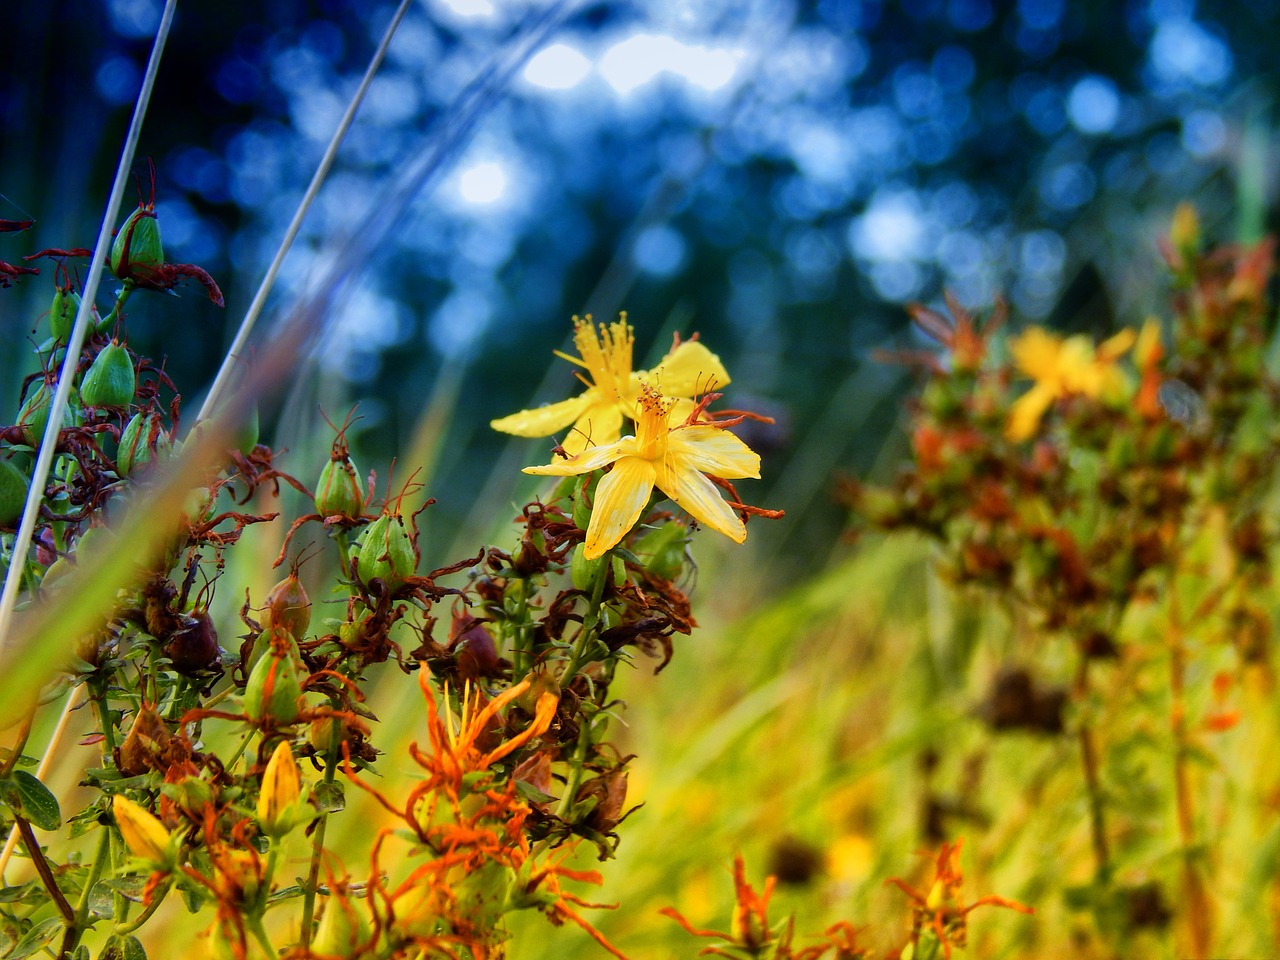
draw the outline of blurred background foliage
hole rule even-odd
[[[631,708],[620,746],[638,752],[631,797],[648,805],[630,821],[600,899],[625,905],[591,919],[635,956],[690,955],[689,939],[651,911],[674,902],[696,923],[724,928],[732,905],[728,862],[741,848],[757,886],[767,871],[782,874],[778,915],[795,908],[807,933],[838,917],[877,924],[882,947],[901,929],[902,897],[881,884],[885,876],[919,877],[924,798],[945,794],[966,834],[972,897],[994,891],[1036,904],[1039,917],[973,916],[974,955],[1047,955],[1045,942],[1067,943],[1073,922],[1053,890],[1088,841],[1071,814],[1042,831],[1022,831],[1071,747],[1021,736],[1002,739],[987,774],[986,800],[968,797],[967,747],[983,734],[965,678],[992,672],[1001,648],[982,649],[983,612],[945,604],[914,543],[851,552],[838,541],[845,517],[830,495],[837,474],[889,473],[906,445],[895,429],[913,380],[872,351],[919,347],[902,303],[939,303],[944,289],[979,309],[1006,295],[1018,324],[1037,322],[1100,335],[1160,308],[1167,282],[1154,245],[1179,200],[1195,200],[1214,239],[1255,240],[1270,224],[1275,5],[1263,3],[911,0],[907,2],[654,1],[572,4],[565,24],[504,92],[480,105],[475,132],[334,313],[335,326],[263,416],[264,439],[293,448],[281,464],[312,484],[332,439],[317,427],[317,404],[336,420],[359,401],[353,453],[364,470],[400,455],[399,478],[426,463],[425,566],[439,566],[512,535],[496,525],[535,483],[512,493],[516,467],[544,460],[547,447],[491,433],[488,420],[571,391],[571,368],[550,353],[567,345],[570,314],[630,312],[641,367],[663,353],[673,333],[700,332],[734,375],[727,402],[775,414],[778,427],[751,440],[765,455],[764,480],[743,490],[751,502],[788,511],[784,522],[751,524],[752,565],[699,539],[698,618],[705,628],[656,680],[644,663],[624,683]],[[389,3],[182,0],[139,152],[158,164],[158,210],[170,259],[205,266],[227,294],[225,313],[187,287],[180,303],[135,296],[127,320],[131,347],[165,362],[193,413],[392,9]],[[21,0],[7,23],[0,93],[0,218],[37,218],[32,232],[0,235],[0,258],[91,242],[160,9],[158,0],[57,4]],[[327,238],[359,223],[380,185],[425,143],[465,87],[542,6],[513,0],[426,0],[411,11],[283,275],[275,303],[297,298]],[[49,303],[48,269],[0,295],[0,322],[11,344],[22,344]],[[0,392],[13,406],[33,355],[13,348],[0,357]],[[512,957],[548,957],[540,928],[517,940]],[[556,957],[599,955],[590,940],[557,936]],[[938,741],[953,747],[936,770],[921,763]],[[227,580],[269,583],[264,562]]]
[[[567,392],[568,365],[546,372],[574,313],[630,311],[641,355],[660,355],[674,332],[700,331],[735,375],[728,401],[776,414],[759,501],[789,511],[786,527],[762,532],[783,576],[797,576],[828,551],[840,522],[826,494],[834,471],[868,472],[896,421],[909,378],[869,357],[873,348],[913,345],[902,302],[936,302],[945,288],[971,308],[1007,295],[1018,319],[1102,332],[1140,319],[1163,282],[1153,244],[1178,199],[1195,198],[1208,212],[1211,232],[1255,238],[1265,225],[1276,9],[1269,3],[912,1],[571,3],[565,24],[504,92],[480,105],[474,135],[417,200],[404,226],[334,312],[335,327],[292,388],[299,423],[265,416],[268,438],[298,448],[319,404],[338,419],[357,400],[363,418],[353,434],[358,461],[433,452],[431,549],[445,551],[485,535],[486,497],[508,498],[478,486],[476,464],[539,459],[486,429],[488,419]],[[205,382],[251,296],[392,7],[387,2],[183,2],[139,152],[158,163],[158,208],[170,259],[205,266],[228,295],[224,314],[187,289],[184,323],[162,323],[163,303],[131,303],[127,326],[135,349],[160,358],[189,395]],[[33,232],[0,238],[0,257],[12,260],[34,248],[89,244],[161,6],[158,0],[120,0],[64,6],[24,1],[7,21],[6,66],[0,74],[0,216],[37,218]],[[493,0],[428,0],[411,10],[286,268],[277,303],[304,288],[319,246],[339,229],[358,225],[380,182],[414,153],[468,82],[542,4]],[[46,276],[5,293],[0,314],[14,343],[48,305]],[[2,361],[6,396],[31,363],[15,350]],[[450,411],[446,427],[418,421],[433,396]]]

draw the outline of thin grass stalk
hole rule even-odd
[[[302,223],[321,187],[330,172],[338,151],[373,80],[384,59],[391,41],[413,0],[401,0],[376,49],[357,88],[333,134],[266,273],[221,364],[213,383],[197,415],[197,422],[209,418],[229,383],[232,371],[242,352],[271,291],[284,260],[291,248]]]
[[[0,599],[0,654],[6,648],[20,583],[25,569],[23,561],[30,546],[48,475],[50,471],[69,397],[105,264],[107,251],[151,96],[160,61],[170,29],[177,0],[167,0],[161,19],[118,164],[116,174],[101,224],[81,302],[65,352],[56,388],[49,411],[46,430],[40,444],[19,528],[15,536],[11,560]]]

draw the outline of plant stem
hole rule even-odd
[[[321,813],[313,835],[312,853],[307,882],[304,892],[303,912],[301,926],[301,945],[304,949],[310,946],[313,929],[316,896],[318,888],[319,876],[324,848],[324,841],[329,813],[325,811]],[[333,721],[334,725],[326,755],[323,783],[328,785],[334,782],[337,764],[337,742],[341,728],[338,721]]]
[[[601,601],[606,578],[610,576],[609,555],[606,553],[606,561],[594,583],[588,609],[583,619],[581,628],[575,640],[565,668],[558,681],[562,688],[567,686],[582,667],[587,656],[588,642],[594,639],[602,605]]]
[[[1187,654],[1184,630],[1177,590],[1171,586],[1168,592],[1170,598],[1168,638],[1170,657],[1170,723],[1174,744],[1174,779],[1176,808],[1180,842],[1182,848],[1185,915],[1191,943],[1191,953],[1196,956],[1208,956],[1212,939],[1212,920],[1208,895],[1193,859],[1196,845],[1194,804],[1187,761],[1189,746],[1186,723],[1185,680]]]
[[[50,866],[42,851],[39,843],[29,822],[17,813],[13,813],[13,819],[42,884],[64,920],[69,924],[75,923],[75,912],[58,886]]]
[[[1098,770],[1097,748],[1092,727],[1086,722],[1082,721],[1079,726],[1078,734],[1089,805],[1092,840],[1095,858],[1095,873],[1098,880],[1104,882],[1109,880],[1111,872],[1109,850],[1106,834],[1104,806]],[[1080,664],[1076,677],[1074,692],[1077,702],[1081,702],[1088,693],[1089,685],[1088,671],[1089,661],[1086,653],[1082,651]]]
[[[102,873],[106,861],[110,856],[110,829],[105,827],[101,829],[98,848],[91,866],[79,899],[76,905],[74,921],[67,927],[58,957],[70,957],[78,945],[83,934],[88,927],[88,918],[92,891]]]

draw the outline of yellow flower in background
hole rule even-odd
[[[638,399],[635,436],[627,436],[610,443],[593,446],[570,458],[544,466],[526,467],[523,472],[540,475],[566,476],[583,474],[613,464],[598,484],[585,543],[585,558],[595,560],[616,544],[637,524],[655,486],[697,521],[741,544],[746,538],[745,526],[706,474],[728,480],[759,477],[760,458],[745,443],[722,426],[710,421],[681,422],[675,428],[669,426],[675,403],[646,386]]]
[[[682,399],[674,414],[685,417],[693,410],[692,397],[724,386],[730,379],[718,357],[697,340],[677,343],[658,366],[648,371],[632,371],[634,335],[624,313],[618,322],[595,325],[590,316],[574,319],[576,344],[581,360],[556,351],[557,355],[587,371],[579,376],[589,388],[579,396],[491,421],[493,429],[523,437],[544,437],[573,426],[561,445],[571,456],[589,447],[612,443],[620,437],[624,417],[634,419],[640,392],[650,384],[669,397]]]
[[[1115,361],[1134,344],[1136,335],[1131,329],[1124,330],[1095,347],[1088,337],[1082,335],[1060,338],[1039,327],[1033,327],[1010,342],[1010,349],[1018,369],[1035,380],[1033,386],[1013,403],[1006,434],[1012,441],[1026,440],[1034,434],[1043,415],[1054,401],[1075,394],[1101,399],[1112,399],[1123,392],[1127,380]]]

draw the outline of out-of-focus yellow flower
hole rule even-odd
[[[1126,379],[1115,361],[1133,345],[1136,335],[1131,329],[1124,330],[1095,347],[1088,337],[1081,335],[1059,338],[1040,327],[1032,327],[1009,344],[1017,368],[1035,380],[1032,387],[1013,404],[1006,433],[1012,441],[1026,440],[1034,434],[1041,418],[1055,400],[1074,394],[1103,399],[1113,399],[1124,390]]]
[[[572,456],[591,446],[611,443],[619,438],[624,416],[634,419],[640,392],[650,384],[669,397],[683,399],[675,414],[686,416],[692,409],[691,397],[725,386],[730,379],[718,357],[697,340],[677,343],[658,366],[648,371],[632,371],[634,334],[623,313],[620,321],[596,327],[590,316],[574,319],[575,341],[581,360],[557,351],[557,355],[587,371],[579,376],[589,388],[579,396],[491,421],[493,429],[524,437],[544,437],[573,426],[561,445]]]
[[[113,799],[113,812],[125,844],[136,858],[148,861],[157,869],[171,869],[174,864],[173,836],[153,814],[121,794],[116,794]]]
[[[584,474],[611,464],[612,468],[598,483],[585,542],[585,557],[594,560],[618,543],[640,518],[655,486],[698,521],[740,543],[746,539],[746,528],[707,475],[728,480],[759,477],[760,458],[742,440],[713,421],[695,420],[670,427],[673,403],[648,387],[644,389],[638,403],[635,436],[627,436],[610,443],[591,447],[570,458],[543,466],[527,467],[523,472],[541,475],[564,476]]]

